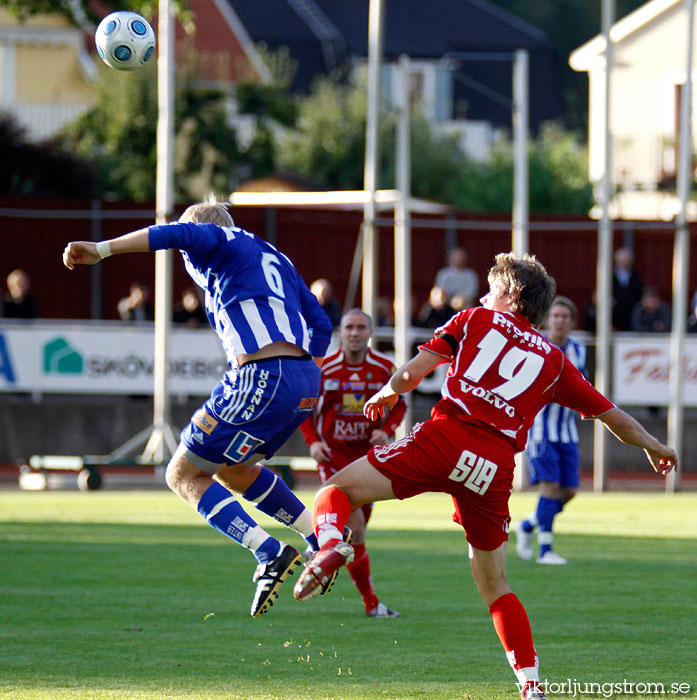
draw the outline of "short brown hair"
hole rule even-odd
[[[213,200],[199,203],[192,205],[187,208],[179,219],[180,222],[205,223],[212,223],[219,226],[232,227],[234,223],[226,205]]]
[[[566,307],[569,311],[571,315],[573,322],[575,323],[577,319],[578,315],[577,308],[575,304],[572,300],[567,297],[561,295],[557,295],[553,300],[550,309],[555,306],[560,305]]]
[[[556,282],[546,271],[544,267],[534,255],[526,253],[517,258],[514,252],[496,254],[495,264],[488,273],[488,280],[491,285],[495,280],[501,283],[502,291],[507,294],[519,294],[510,310],[525,316],[533,326],[541,326],[550,308],[556,292]]]
[[[344,319],[351,315],[362,315],[365,319],[369,328],[372,329],[373,325],[372,317],[361,309],[356,307],[350,309],[342,314],[340,322],[340,326],[343,326]]]

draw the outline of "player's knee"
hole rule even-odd
[[[169,463],[166,469],[165,476],[165,480],[169,488],[177,494],[181,494],[184,484],[190,480],[194,472],[200,472],[186,460],[175,455]]]
[[[180,473],[176,463],[172,459],[169,463],[166,469],[165,476],[165,480],[168,486],[172,491],[177,492],[181,480],[180,477]]]
[[[578,491],[574,488],[567,488],[562,489],[560,499],[564,505],[574,498]]]

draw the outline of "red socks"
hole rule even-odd
[[[524,607],[515,594],[511,592],[500,597],[490,606],[490,610],[495,630],[505,650],[509,663],[515,672],[525,669],[536,668],[538,664],[528,617]]]
[[[353,545],[355,557],[353,562],[347,566],[348,571],[362,598],[366,611],[369,612],[378,605],[379,601],[374,591],[370,571],[370,561],[364,544]]]
[[[348,497],[342,490],[335,486],[329,486],[321,489],[315,499],[312,518],[312,523],[320,548],[333,545],[343,540],[343,532],[351,513],[351,505]]]

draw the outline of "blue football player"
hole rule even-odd
[[[551,402],[539,412],[530,431],[526,448],[526,453],[530,468],[530,480],[532,484],[539,484],[539,496],[536,512],[527,519],[514,524],[513,529],[516,535],[516,550],[521,559],[530,560],[533,555],[532,537],[536,527],[539,549],[538,564],[564,565],[568,561],[553,550],[553,522],[555,517],[575,495],[580,484],[580,453],[575,411]],[[576,324],[577,312],[575,304],[567,297],[557,296],[552,303],[547,319],[547,338],[564,352],[567,359],[585,375],[586,349],[584,343],[570,335]]]
[[[256,618],[268,610],[284,581],[301,558],[297,550],[271,536],[248,515],[232,493],[239,494],[269,516],[300,533],[313,549],[318,549],[309,512],[280,478],[256,462],[273,455],[313,410],[320,389],[320,368],[331,337],[332,325],[286,255],[249,232],[236,228],[226,206],[216,203],[190,205],[178,222],[141,229],[108,241],[68,243],[62,261],[71,271],[78,264],[93,265],[109,255],[174,248],[181,251],[187,271],[204,292],[207,316],[222,342],[230,368],[201,408],[193,415],[166,470],[168,487],[200,513],[211,526],[251,551],[259,562],[253,579],[257,583],[250,614]]]

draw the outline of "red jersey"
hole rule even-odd
[[[458,314],[437,330],[434,338],[420,347],[443,357],[443,361],[451,361],[442,389],[442,397],[432,411],[432,416],[450,415],[467,422],[482,424],[498,432],[512,442],[516,452],[524,449],[528,432],[538,411],[547,403],[554,402],[579,412],[582,417],[594,417],[614,408],[613,404],[591,386],[574,365],[521,315],[509,312],[499,312],[479,307],[466,310]]]
[[[299,427],[308,446],[314,442],[323,440],[333,452],[332,466],[342,467],[367,453],[371,447],[369,439],[374,429],[380,429],[391,436],[404,417],[407,405],[402,397],[383,420],[371,421],[363,415],[365,401],[379,391],[389,380],[395,370],[393,362],[387,357],[368,347],[364,360],[358,364],[348,364],[342,349],[326,358],[321,370],[321,385],[320,396],[314,413]]]

